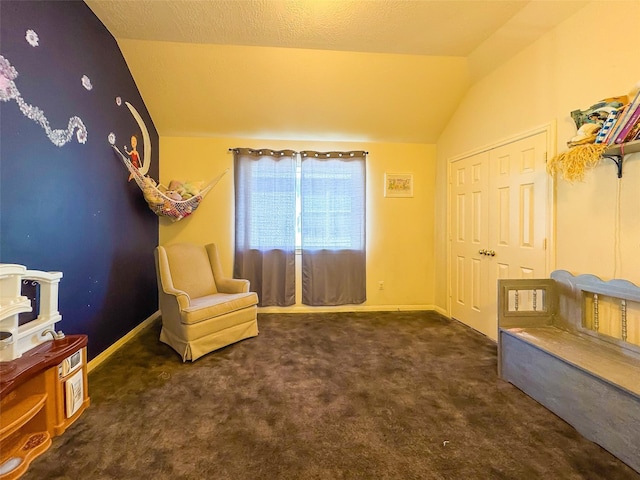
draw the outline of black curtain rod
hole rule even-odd
[[[336,151],[328,152],[306,151],[299,152],[290,150],[276,150],[264,148],[262,149],[238,148],[229,148],[228,151],[232,152],[236,152],[240,150],[248,150],[254,152],[266,151],[273,152],[290,152],[294,154],[307,154],[311,152],[320,155],[330,156],[332,154],[347,154],[361,152],[366,155],[370,153],[367,151],[358,151],[360,150],[341,152]]]

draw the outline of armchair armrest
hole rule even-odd
[[[156,266],[158,285],[164,295],[169,295],[174,297],[177,303],[178,309],[179,311],[190,306],[190,297],[185,291],[175,288],[171,276],[166,253],[163,247],[159,246],[155,250],[154,254],[156,259]],[[164,300],[161,298],[161,302],[161,306]]]
[[[216,278],[216,286],[219,292],[224,293],[244,293],[249,292],[249,280],[243,279],[236,279],[230,278],[224,277],[226,278]]]
[[[226,277],[223,273],[219,257],[217,246],[214,244],[207,244],[206,248],[210,263],[214,276],[216,287],[220,293],[245,293],[249,292],[249,280],[243,279],[235,279],[230,277]]]
[[[181,290],[176,289],[172,287],[164,286],[163,284],[163,292],[166,294],[171,295],[175,297],[180,309],[181,310],[190,306],[190,296],[185,292]]]

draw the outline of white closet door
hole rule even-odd
[[[546,278],[546,230],[548,210],[548,177],[546,169],[547,132],[541,133],[450,163],[451,217],[451,256],[450,260],[451,282],[451,316],[492,338],[497,340],[497,280],[501,278]],[[532,301],[523,297],[522,302]]]
[[[485,256],[479,251],[488,247],[488,188],[489,156],[486,152],[452,163],[450,168],[451,198],[451,309],[451,316],[482,332],[487,315],[487,287],[486,283],[488,262]]]
[[[497,314],[497,280],[503,278],[543,278],[547,276],[545,269],[546,261],[546,248],[547,192],[549,176],[546,172],[546,159],[547,141],[545,132],[496,148],[490,152],[490,179],[489,240],[490,250],[495,251],[495,256],[490,257],[489,277],[488,282],[492,308]],[[523,297],[519,300],[523,306],[532,302],[533,298]],[[497,323],[494,334],[490,337],[497,337]]]

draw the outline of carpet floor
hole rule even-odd
[[[177,353],[158,341],[160,326],[158,321],[124,346],[89,375],[90,408],[61,436],[54,438],[51,448],[33,462],[23,479],[199,479],[241,480],[262,479],[527,479],[640,479],[640,475],[510,384],[496,378],[497,345],[463,325],[432,312],[377,312],[367,313],[259,314],[260,335],[212,353],[192,363],[183,364]]]

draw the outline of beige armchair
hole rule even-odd
[[[233,343],[254,336],[258,335],[257,316],[257,308],[258,298],[255,292],[249,292],[249,280],[227,278],[223,275],[216,245],[210,243],[207,247],[186,243],[179,243],[166,246],[158,246],[155,250],[156,269],[162,321],[160,340],[169,345],[179,353],[184,361],[189,360],[193,361],[205,354]]]

